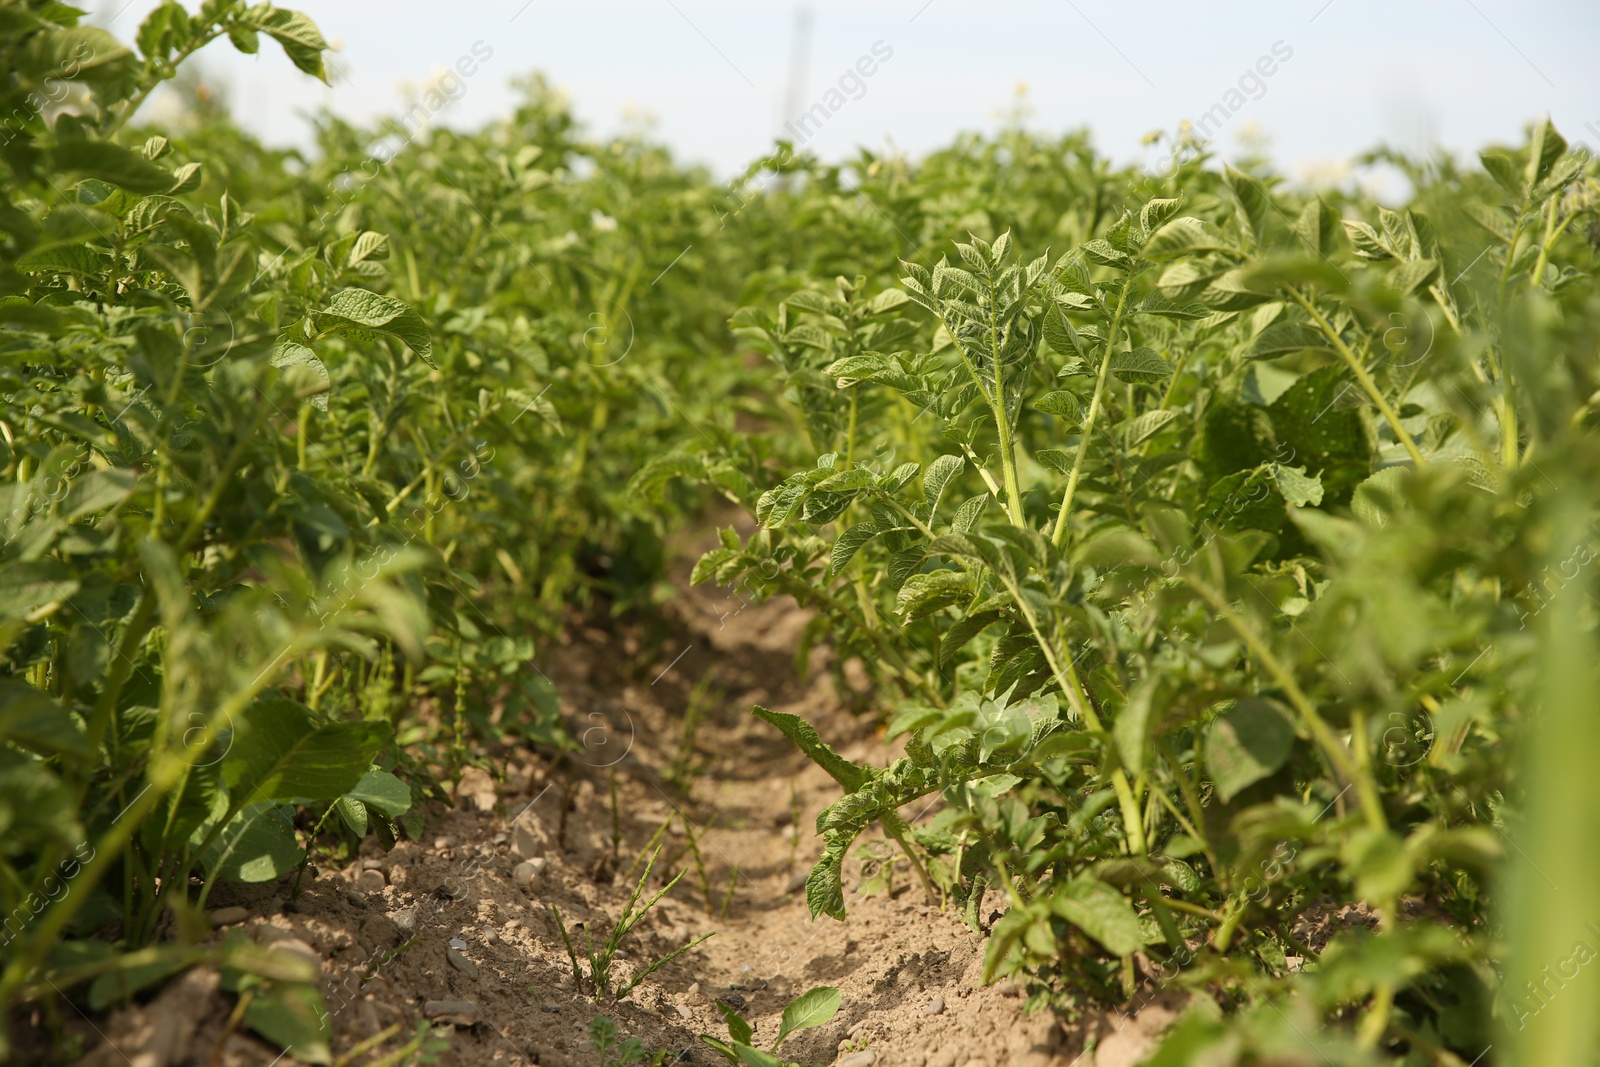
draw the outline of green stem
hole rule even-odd
[[[1351,753],[1316,710],[1292,674],[1256,631],[1246,623],[1217,590],[1187,574],[1185,579],[1216,611],[1242,639],[1283,691],[1311,734],[1343,777],[1356,786],[1368,824],[1375,829],[1386,829],[1387,822],[1376,785],[1370,774],[1365,773]]]
[[[1130,265],[1108,332],[1102,361],[1098,372],[1089,410],[1086,416],[1077,452],[1068,479],[1052,535],[1052,542],[1058,548],[1064,545],[1069,527],[1070,512],[1086,455],[1103,403],[1103,398],[1109,374],[1109,366],[1118,331],[1123,318],[1128,293],[1132,286],[1133,273]]]
[[[1361,361],[1312,302],[1292,288],[1286,287],[1285,292],[1308,313],[1348,366],[1367,395],[1380,410],[1398,439],[1408,452],[1414,464],[1419,468],[1426,465],[1426,461],[1412,437],[1402,426],[1400,417],[1379,388]]]

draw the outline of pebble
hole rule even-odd
[[[390,918],[401,933],[408,933],[415,928],[417,919],[416,908],[404,908],[390,914]]]
[[[1014,998],[1023,996],[1023,987],[1016,981],[1009,980],[999,983],[996,990],[1003,996]]]
[[[446,955],[448,963],[463,973],[469,978],[476,980],[479,976],[479,970],[478,965],[468,958],[458,949],[453,945],[447,949]]]
[[[231,906],[212,910],[207,913],[208,918],[213,926],[222,926],[241,922],[250,917],[249,909],[239,906]]]
[[[870,1050],[865,1050],[848,1055],[836,1061],[836,1067],[872,1067],[876,1058],[876,1053]]]
[[[922,1014],[926,1016],[936,1016],[944,1013],[946,1006],[943,997],[936,996],[929,1002],[923,1010]]]
[[[478,1022],[479,1014],[477,1006],[471,1001],[427,1001],[424,1006],[424,1016],[436,1021],[459,1026],[470,1026]]]
[[[356,884],[359,889],[367,893],[379,893],[386,887],[387,883],[382,871],[373,869],[365,869],[357,876]]]
[[[439,836],[434,839],[433,846],[436,851],[444,852],[455,845],[455,838],[448,836]]]
[[[285,952],[302,958],[320,968],[322,960],[319,953],[304,941],[297,938],[289,937],[276,941],[269,947],[269,951]]]
[[[513,824],[511,838],[512,850],[516,855],[524,859],[532,859],[539,856],[543,851],[540,841],[532,832],[529,827],[521,823]]]
[[[534,882],[542,876],[547,865],[547,860],[541,857],[519,862],[512,871],[513,882],[518,886],[524,888],[530,888]]]
[[[366,858],[360,861],[361,870],[381,870],[384,865],[382,860],[375,858]]]

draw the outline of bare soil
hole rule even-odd
[[[662,623],[583,628],[540,655],[584,754],[558,761],[521,750],[494,754],[494,774],[470,767],[456,784],[456,806],[433,813],[422,841],[403,841],[385,855],[374,845],[342,870],[323,868],[292,897],[288,883],[229,887],[210,902],[219,930],[238,925],[259,942],[315,958],[323,968],[337,1059],[353,1065],[379,1062],[427,1020],[448,1043],[439,1064],[602,1065],[586,1033],[592,1017],[606,1014],[626,1034],[685,1063],[721,1063],[696,1035],[726,1035],[714,998],[742,998],[761,1045],[770,1041],[785,1002],[815,985],[837,985],[844,1005],[831,1025],[791,1037],[784,1052],[801,1062],[923,1066],[1135,1064],[1173,1012],[1157,1001],[1134,1018],[1107,1012],[1065,1027],[1048,1011],[1029,1013],[1015,984],[980,985],[984,941],[901,876],[890,893],[862,894],[859,863],[847,864],[848,922],[809,918],[802,881],[817,853],[814,817],[840,794],[835,783],[747,710],[756,703],[806,716],[845,756],[882,763],[896,756],[867,717],[847,712],[815,654],[808,682],[795,669],[794,652],[807,615],[790,601],[754,605],[724,591],[690,590],[684,580]],[[199,968],[142,1002],[81,1025],[89,1067],[175,1067],[204,1064],[253,1067],[296,1062],[252,1034],[227,1027],[233,997],[219,992],[216,973]],[[581,993],[550,909],[557,909],[574,937],[602,939],[624,908],[649,842],[671,818],[651,887],[680,870],[685,875],[624,942],[616,970],[621,981],[703,933],[715,936],[655,972],[620,1002]],[[695,684],[714,671],[692,753],[697,772],[685,790],[668,784]],[[396,1025],[399,1033],[377,1048],[348,1056],[358,1044]],[[525,885],[513,875],[525,860],[540,869]]]

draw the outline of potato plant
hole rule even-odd
[[[890,737],[904,737],[905,756],[884,768],[848,764],[800,719],[756,709],[838,779],[846,794],[817,819],[825,847],[806,890],[813,914],[845,917],[844,868],[852,843],[875,820],[903,844],[924,883],[990,933],[984,975],[1026,977],[1042,1000],[1122,1002],[1147,983],[1204,991],[1235,1016],[1189,1015],[1154,1062],[1187,1062],[1204,1053],[1250,1058],[1293,1047],[1352,1063],[1383,1053],[1423,1062],[1472,1062],[1496,1041],[1495,1014],[1531,1048],[1578,1047],[1578,1011],[1526,1038],[1530,1009],[1498,976],[1530,965],[1503,948],[1507,934],[1574,926],[1592,892],[1555,896],[1537,875],[1514,866],[1523,817],[1554,797],[1586,795],[1581,775],[1529,778],[1509,756],[1534,720],[1576,714],[1593,635],[1560,639],[1533,618],[1553,602],[1582,613],[1583,562],[1593,558],[1595,343],[1593,168],[1544,122],[1521,149],[1484,152],[1484,175],[1418,173],[1417,208],[1337,207],[1236,170],[1187,168],[1066,252],[973,235],[933,262],[904,261],[898,287],[875,290],[861,279],[792,292],[773,314],[747,309],[732,320],[773,362],[819,456],[760,495],[750,538],[728,529],[695,578],[791,595],[814,607],[835,646],[874,664]],[[1505,904],[1539,898],[1553,910],[1538,920]],[[1347,902],[1360,921],[1316,925]]]
[[[1595,754],[1593,584],[1600,225],[1595,166],[1545,122],[1470,167],[1389,157],[1412,182],[1407,205],[1302,191],[1196,152],[1159,179],[1111,168],[1080,134],[967,136],[919,161],[867,152],[833,165],[783,144],[724,184],[636,135],[595,141],[537,77],[510,116],[473,132],[319,119],[314,153],[265,149],[177,73],[206,44],[280,47],[307,76],[326,77],[323,39],[301,13],[237,0],[158,5],[127,45],[56,2],[0,2],[0,494],[6,510],[0,581],[0,1015],[59,994],[104,1011],[198,962],[219,966],[248,1026],[309,1062],[331,1059],[327,1012],[313,971],[205,928],[217,885],[295,879],[312,861],[345,862],[367,837],[418,836],[438,785],[503,741],[579,758],[537,652],[577,614],[649,613],[666,594],[664,545],[719,495],[749,511],[755,533],[726,529],[693,577],[815,608],[797,657],[821,641],[866,668],[852,700],[905,746],[889,767],[852,765],[798,717],[756,709],[839,781],[806,893],[814,914],[844,918],[854,842],[875,822],[904,853],[917,885],[989,937],[984,976],[1025,981],[1038,1003],[1072,1012],[1173,986],[1200,994],[1153,1062],[1580,1062],[1594,1042],[1588,1002],[1550,985],[1594,915]],[[182,119],[146,127],[139,108],[164,83],[183,100]],[[764,1058],[732,1016],[723,1055]]]

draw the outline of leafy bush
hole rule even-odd
[[[833,166],[782,145],[725,186],[634,136],[593,142],[537,78],[511,117],[471,132],[320,121],[314,155],[263,149],[175,73],[186,56],[222,36],[247,53],[269,37],[307,74],[324,77],[322,37],[302,14],[233,0],[156,7],[128,48],[60,4],[0,5],[0,383],[7,504],[0,605],[0,1007],[63,989],[99,1011],[197,961],[219,965],[253,1028],[310,1061],[330,1056],[316,974],[208,933],[202,912],[217,883],[287,878],[317,849],[345,857],[366,838],[418,833],[436,783],[501,739],[575,751],[534,651],[576,611],[646,611],[663,596],[664,541],[718,494],[749,510],[756,532],[725,530],[694,576],[815,607],[798,655],[820,640],[867,667],[858,702],[904,739],[906,756],[885,769],[849,764],[798,718],[757,709],[838,779],[846,794],[818,821],[825,851],[807,886],[813,912],[842,917],[848,851],[873,821],[903,847],[921,884],[990,934],[985,976],[1026,979],[1039,1000],[1069,1009],[1163,985],[1205,992],[1154,1062],[1306,1056],[1476,1061],[1492,1041],[1513,1062],[1577,1062],[1592,1045],[1586,1001],[1547,976],[1592,935],[1595,820],[1592,579],[1598,341],[1596,169],[1544,122],[1522,147],[1484,152],[1481,170],[1394,158],[1414,185],[1409,207],[1309,195],[1194,154],[1161,180],[1110,168],[1080,135],[967,137],[919,162],[867,153]],[[161,130],[137,128],[137,109],[164,82],[189,98],[183,117]],[[933,820],[905,819],[902,807],[938,797]]]
[[[1522,821],[1559,797],[1587,796],[1582,774],[1527,776],[1510,757],[1536,716],[1565,720],[1591,679],[1592,623],[1534,621],[1547,603],[1581,613],[1595,488],[1594,168],[1545,122],[1522,149],[1484,152],[1485,177],[1417,169],[1417,198],[1445,215],[1358,205],[1346,212],[1253,174],[1188,167],[1061,256],[974,236],[931,265],[905,261],[899,288],[875,292],[860,279],[791,294],[776,311],[742,310],[733,323],[775,361],[820,457],[759,496],[754,536],[725,531],[694,577],[793,596],[817,608],[831,639],[901,694],[887,725],[907,754],[884,769],[844,762],[802,720],[757,708],[839,781],[846,794],[817,820],[826,848],[807,885],[812,913],[844,917],[843,869],[851,844],[875,820],[904,844],[926,885],[962,906],[977,930],[986,888],[1008,905],[991,930],[984,976],[1026,976],[1055,1003],[1127,999],[1144,980],[1211,993],[1242,1015],[1234,1025],[1198,1013],[1178,1028],[1157,1061],[1176,1063],[1227,1045],[1235,1058],[1310,1045],[1340,1062],[1382,1051],[1475,1061],[1495,1039],[1489,1004],[1531,1048],[1583,1047],[1578,1017],[1521,1030],[1549,996],[1497,992],[1504,969],[1530,977],[1564,937],[1581,941],[1591,890],[1554,891],[1536,872],[1561,851],[1552,841],[1524,870],[1512,862]],[[946,802],[930,824],[908,829],[898,811],[936,793]],[[641,479],[717,469],[705,455],[663,462]],[[1302,1033],[1342,1019],[1351,1025],[1313,1040]],[[1358,917],[1319,929],[1316,915]]]

